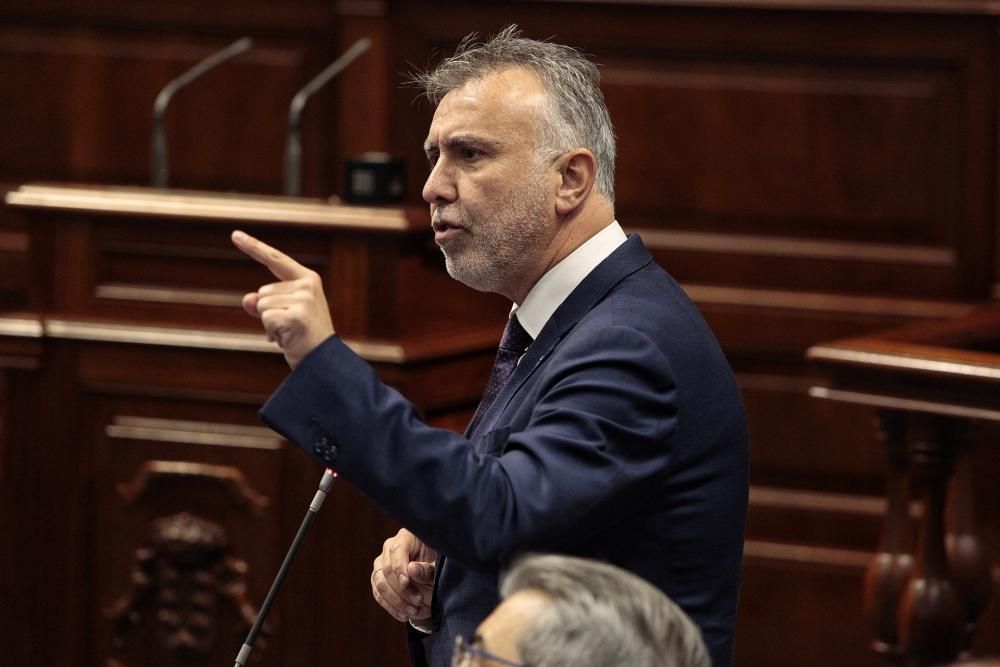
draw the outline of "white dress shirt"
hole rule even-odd
[[[544,274],[531,289],[521,304],[514,304],[511,311],[511,316],[516,312],[520,323],[535,340],[551,316],[568,296],[586,277],[595,268],[627,239],[626,235],[617,220],[614,220]]]

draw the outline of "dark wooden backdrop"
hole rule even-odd
[[[737,643],[739,665],[875,665],[859,613],[861,573],[878,538],[883,462],[868,411],[809,399],[805,389],[824,377],[801,356],[815,342],[916,320],[957,316],[998,296],[997,143],[1000,20],[989,3],[966,1],[698,0],[647,2],[338,2],[39,0],[0,8],[0,188],[38,180],[147,184],[151,103],[160,87],[199,59],[246,34],[259,46],[180,93],[168,113],[172,186],[278,194],[286,108],[294,91],[356,38],[369,36],[375,47],[309,105],[305,117],[304,194],[320,198],[341,193],[343,160],[363,150],[387,150],[406,159],[409,202],[417,202],[425,167],[419,146],[432,112],[403,83],[407,71],[449,51],[470,29],[489,33],[514,20],[531,36],[554,38],[581,47],[603,64],[604,90],[619,134],[618,217],[628,231],[641,233],[664,267],[682,281],[716,330],[739,376],[752,426],[752,490],[744,589]],[[53,498],[50,530],[70,531],[68,560],[80,567],[39,597],[16,567],[50,567],[55,560],[19,550],[19,535],[5,531],[0,593],[36,610],[23,616],[16,605],[1,605],[0,617],[23,664],[104,665],[114,653],[101,605],[130,576],[125,562],[104,561],[105,545],[117,538],[121,517],[98,474],[132,476],[140,460],[98,465],[108,453],[106,422],[117,414],[225,421],[204,393],[228,389],[200,386],[198,354],[169,368],[144,358],[125,368],[156,386],[154,401],[134,391],[95,400],[90,378],[121,351],[10,334],[5,337],[0,378],[0,528],[25,527],[14,518],[34,498],[24,450],[47,446],[44,437],[23,441],[28,416],[74,424],[95,478],[65,475],[74,509],[61,519]],[[390,664],[403,656],[397,635],[355,584],[343,584],[323,561],[351,562],[351,577],[363,571],[388,524],[369,508],[351,517],[334,510],[317,527],[352,521],[299,565],[297,591],[307,596],[285,610],[312,629],[291,635],[307,645],[287,650],[285,664],[320,663],[336,651],[346,664]],[[236,552],[261,573],[277,563],[315,470],[295,452],[282,448],[254,453],[255,485],[282,500],[259,544],[242,538]],[[8,332],[17,331],[17,312],[30,311],[27,222],[17,211],[0,209],[0,299]],[[1000,472],[984,447],[975,450],[980,519],[987,547],[1000,554]],[[252,425],[254,404],[282,374],[272,358],[243,394],[229,422]],[[73,626],[71,643],[51,644],[37,625],[49,609],[66,607],[53,620]],[[1000,613],[993,603],[976,648],[1000,652]],[[360,631],[346,638],[323,625],[354,614]],[[28,404],[25,386],[50,397],[45,406]],[[198,458],[200,451],[164,450],[170,460]],[[419,403],[428,385],[414,381],[407,389]],[[399,382],[406,375],[389,363],[379,370]],[[45,545],[45,538],[33,534],[24,544]],[[48,377],[39,370],[57,366],[66,370]],[[997,433],[984,429],[981,442],[995,441]],[[481,377],[463,380],[474,393]],[[368,507],[360,496],[344,507]]]

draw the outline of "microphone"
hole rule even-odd
[[[321,507],[328,493],[332,488],[337,475],[332,469],[327,468],[322,477],[318,488],[294,539],[251,628],[236,658],[234,667],[244,667],[252,651],[253,645],[276,596],[279,589],[282,584],[307,530]]]
[[[366,37],[357,41],[342,55],[302,88],[294,97],[289,107],[289,124],[286,144],[284,172],[284,194],[288,196],[299,196],[301,192],[301,163],[302,151],[300,133],[300,117],[306,103],[311,96],[371,47],[371,40]]]
[[[159,188],[166,188],[168,175],[167,162],[167,150],[164,119],[167,105],[179,90],[209,70],[251,48],[252,39],[244,37],[218,52],[206,58],[181,75],[170,82],[160,91],[154,103],[153,114],[153,129],[151,158],[152,186]]]

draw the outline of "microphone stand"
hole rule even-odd
[[[289,109],[289,124],[285,155],[285,176],[284,195],[298,197],[301,193],[301,160],[302,152],[300,132],[300,118],[308,98],[370,48],[371,39],[364,37],[355,42],[350,48],[309,82],[294,96]]]
[[[152,173],[152,186],[163,189],[167,187],[167,150],[164,119],[167,106],[176,92],[212,68],[252,48],[252,39],[244,37],[200,62],[184,73],[167,84],[159,93],[154,103],[151,163]]]
[[[332,469],[327,468],[322,477],[317,491],[295,536],[293,541],[251,628],[236,658],[234,667],[245,667],[258,634],[289,569],[308,528],[318,512],[328,493],[332,488],[337,475]]]

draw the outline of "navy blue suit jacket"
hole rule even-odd
[[[334,335],[304,359],[262,409],[265,422],[351,482],[384,511],[441,554],[434,596],[435,632],[425,640],[433,667],[448,666],[455,634],[469,636],[496,604],[499,568],[520,551],[563,552],[602,559],[636,573],[662,589],[698,623],[716,667],[730,664],[739,584],[748,487],[747,469],[748,441],[741,398],[727,362],[708,326],[677,283],[656,265],[638,237],[632,236],[589,274],[554,313],[476,429],[465,436],[427,426],[411,403],[378,379],[370,367]]]

